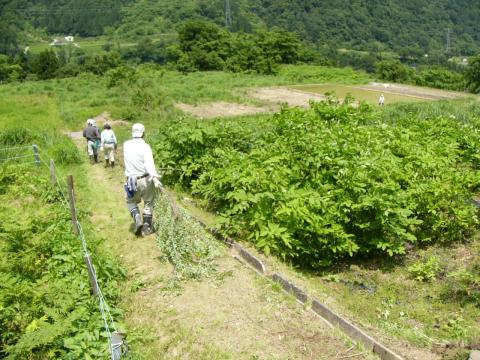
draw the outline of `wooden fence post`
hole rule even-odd
[[[50,159],[50,170],[51,180],[52,186],[55,186],[57,184],[57,180],[55,168],[55,164],[53,159]]]
[[[40,159],[38,146],[34,144],[32,147],[33,147],[34,154],[35,160],[36,165],[39,166],[40,166]]]
[[[74,186],[73,181],[73,176],[69,175],[67,178],[68,191],[69,199],[69,203],[71,212],[73,228],[75,234],[79,236],[79,232],[77,214],[75,204]]]
[[[91,284],[93,295],[97,296],[99,292],[99,288],[98,285],[95,271],[93,266],[91,256],[87,254],[84,258],[88,271],[89,279]]]

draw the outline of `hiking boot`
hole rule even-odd
[[[95,163],[98,163],[98,154],[94,154],[94,159]]]
[[[153,230],[148,224],[144,223],[141,230],[141,233],[143,237],[153,234],[154,232]]]
[[[143,219],[144,217],[144,223],[142,229],[142,235],[145,236],[149,235],[153,233],[154,233],[153,222],[153,216],[144,214]]]
[[[112,168],[114,168],[115,164],[115,161],[111,161],[110,163]]]
[[[105,161],[105,168],[108,168],[110,164],[109,165],[109,161],[107,158]]]
[[[142,231],[143,224],[140,213],[139,213],[138,209],[133,209],[131,212],[132,217],[134,220],[134,231],[135,235],[140,235],[140,234]]]

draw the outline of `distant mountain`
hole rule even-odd
[[[231,30],[249,32],[259,27],[277,27],[298,33],[301,38],[317,46],[327,45],[352,49],[376,51],[392,50],[401,54],[411,54],[419,56],[433,50],[442,51],[447,49],[447,44],[453,54],[469,55],[478,51],[480,44],[480,0],[229,0],[231,15]],[[0,28],[8,23],[10,28],[23,29],[30,27],[45,29],[49,33],[56,33],[89,36],[99,35],[106,31],[124,36],[137,36],[174,31],[181,23],[191,19],[206,19],[221,25],[225,24],[225,12],[227,0],[104,0],[100,2],[93,0],[0,0]]]

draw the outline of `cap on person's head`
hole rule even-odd
[[[111,129],[111,127],[109,123],[105,123],[104,125],[104,129]]]
[[[144,125],[140,124],[141,123],[137,123],[132,126],[132,137],[135,138],[141,138],[143,135],[145,131],[145,129]]]
[[[88,127],[88,125],[93,125],[94,124],[94,120],[92,119],[88,119],[86,123]]]

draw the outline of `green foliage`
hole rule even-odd
[[[74,144],[72,140],[64,137],[62,137],[54,143],[54,144],[49,150],[49,152],[53,158],[56,164],[67,165],[71,165],[80,164],[82,161],[82,157],[79,152],[78,147]]]
[[[13,63],[10,58],[4,55],[0,55],[0,83],[14,81],[18,81],[23,79],[25,74],[23,68],[18,64]]]
[[[172,281],[174,286],[178,286],[178,282],[193,279],[201,279],[212,275],[215,271],[214,260],[219,254],[218,246],[215,241],[200,225],[197,221],[190,216],[187,212],[180,208],[176,208],[174,213],[168,196],[162,193],[159,196],[156,202],[156,206],[160,215],[156,221],[157,235],[157,242],[164,257],[172,264],[174,271]]]
[[[408,271],[413,278],[418,281],[429,281],[434,279],[437,275],[440,270],[440,264],[438,258],[431,256],[427,259],[423,259],[419,261],[408,267]]]
[[[212,23],[201,21],[191,21],[184,24],[179,31],[179,47],[180,53],[177,65],[181,71],[206,70],[227,70],[235,72],[243,72],[247,71],[265,74],[276,74],[278,70],[278,65],[282,63],[287,64],[293,64],[299,61],[301,55],[299,51],[305,48],[294,34],[279,30],[271,31],[259,31],[253,34],[246,34],[242,33],[232,34]]]
[[[117,0],[105,0],[100,4],[93,0],[85,0],[80,3],[74,0],[68,0],[66,1],[51,1],[47,2],[41,1],[33,2],[29,5],[24,5],[21,7],[30,6],[30,10],[35,19],[34,24],[38,27],[46,28],[49,33],[56,34],[77,34],[83,36],[97,36],[104,33],[104,28],[108,26],[113,26],[121,19],[120,10],[125,1]]]
[[[401,63],[397,60],[384,60],[376,63],[376,70],[377,76],[381,79],[389,81],[398,82],[405,82],[410,79],[413,75],[413,70],[407,66]]]
[[[57,191],[52,189],[48,178],[27,167],[21,168],[17,166],[13,167],[0,166],[0,215],[2,219],[0,226],[0,307],[0,326],[3,330],[0,334],[0,352],[6,359],[33,359],[56,358],[73,359],[100,358],[108,356],[107,336],[103,329],[103,322],[97,306],[97,301],[90,293],[88,278],[83,259],[83,251],[79,240],[72,234],[68,211],[62,207],[60,202],[61,196]],[[95,258],[96,264],[101,264],[98,274],[104,295],[112,306],[117,298],[116,279],[123,277],[121,270],[115,262],[100,255]],[[8,206],[15,199],[16,207]],[[30,212],[33,207],[36,211]]]
[[[128,48],[122,52],[122,57],[127,60],[132,60],[137,63],[141,63],[152,62],[160,64],[164,64],[171,59],[169,51],[169,47],[172,46],[172,41],[162,40],[156,42],[152,41],[150,37],[145,37],[140,39],[135,47]]]
[[[109,70],[115,68],[121,65],[122,61],[120,55],[114,51],[110,53],[106,53],[101,55],[97,55],[93,57],[87,58],[85,62],[85,69],[90,72],[97,75],[101,75],[105,74]]]
[[[37,56],[36,56],[32,62],[32,72],[36,74],[38,78],[43,80],[46,79],[50,79],[55,77],[55,72],[59,69],[60,65],[57,57],[54,51],[50,49],[51,50],[46,50],[42,52]]]
[[[456,270],[448,275],[448,280],[444,295],[446,299],[462,302],[462,304],[469,303],[476,304],[476,305],[480,304],[480,262],[477,260],[472,262],[469,266]]]
[[[163,129],[155,147],[161,166],[182,168],[182,173],[167,175],[165,181],[179,182],[207,200],[212,208],[224,216],[224,228],[231,233],[245,235],[266,253],[272,252],[301,264],[311,266],[325,265],[334,259],[364,253],[404,254],[406,243],[461,240],[469,235],[478,222],[475,210],[468,201],[479,182],[470,153],[478,147],[478,141],[465,143],[464,138],[472,129],[453,119],[441,117],[419,120],[409,116],[386,124],[369,106],[361,105],[357,108],[332,101],[313,104],[311,110],[284,109],[272,118],[254,123],[229,123],[219,122],[191,125],[178,123]]]
[[[480,55],[478,55],[470,60],[470,62],[465,75],[467,83],[467,84],[472,92],[476,93],[480,93]]]
[[[17,126],[11,126],[0,130],[0,144],[4,145],[15,146],[28,144],[32,144],[38,137],[29,129],[25,127]]]
[[[423,86],[443,89],[450,90],[454,90],[463,91],[465,88],[465,80],[463,74],[458,72],[450,70],[437,66],[422,69],[419,73],[414,76],[414,83],[419,86]]]

